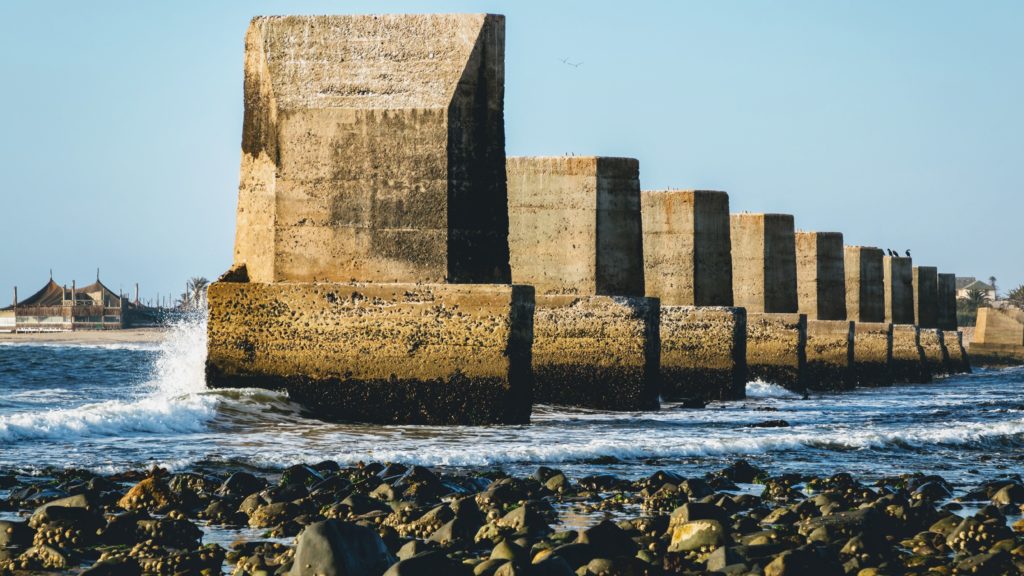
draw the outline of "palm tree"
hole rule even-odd
[[[1024,309],[1024,285],[1023,283],[1006,294],[1006,299],[1014,306]]]
[[[187,284],[187,288],[189,296],[189,300],[197,307],[201,307],[205,304],[206,292],[209,282],[204,276],[190,278]]]
[[[972,289],[967,292],[965,300],[968,308],[975,311],[979,308],[987,306],[989,302],[989,296],[986,291],[979,289]]]
[[[998,294],[996,284],[996,277],[991,276],[988,278],[990,286],[991,286],[993,295],[993,299],[998,299]]]

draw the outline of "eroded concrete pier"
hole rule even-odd
[[[661,300],[661,396],[668,400],[722,400],[744,398],[746,382],[746,309],[733,307],[731,251],[728,196],[725,192],[677,190],[642,191],[644,274],[647,295]]]
[[[242,156],[233,270],[209,288],[207,382],[212,386],[260,386],[286,389],[321,417],[379,422],[436,423],[524,422],[528,419],[533,305],[533,288],[510,286],[503,108],[504,78],[504,17],[491,15],[263,16],[252,20],[246,38]]]
[[[913,267],[913,282],[915,323],[920,329],[920,343],[924,352],[924,356],[927,370],[933,376],[948,374],[949,357],[946,351],[941,332],[938,328],[938,275],[937,268],[926,266]]]
[[[829,232],[797,232],[795,238],[797,270],[797,287],[799,312],[807,316],[807,341],[806,345],[807,369],[805,380],[808,388],[816,390],[845,390],[854,387],[854,377],[851,369],[854,359],[854,332],[853,323],[847,320],[846,299],[844,247],[842,234]]]
[[[844,257],[846,285],[846,304],[847,318],[855,323],[854,336],[854,361],[852,370],[854,383],[859,386],[884,386],[892,383],[891,363],[893,336],[892,324],[885,321],[885,305],[883,271],[883,252],[880,248],[859,246],[844,246]]]
[[[534,285],[536,289],[533,359],[534,402],[617,410],[636,410],[657,408],[660,343],[658,299],[644,297],[644,266],[641,228],[639,168],[635,158],[575,157],[514,157],[507,160],[510,259],[513,283]]]
[[[894,383],[922,383],[931,381],[931,374],[928,369],[921,342],[919,328],[915,325],[916,314],[912,260],[908,257],[884,256],[883,261],[883,272],[885,307],[885,320],[895,325],[893,331],[893,350],[891,364]]]
[[[734,305],[747,308],[747,357],[749,378],[776,383],[793,390],[803,391],[806,385],[804,379],[806,364],[806,315],[798,313],[796,256],[794,223],[792,215],[741,213],[730,216],[732,249],[733,291]]]

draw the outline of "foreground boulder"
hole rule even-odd
[[[292,569],[289,573],[292,576],[380,576],[395,560],[377,533],[369,528],[333,519],[314,523],[306,527],[296,540],[295,556]]]

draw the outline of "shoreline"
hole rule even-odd
[[[667,469],[632,480],[609,474],[574,476],[544,465],[527,474],[451,470],[381,462],[343,466],[329,460],[314,464],[297,464],[272,474],[237,467],[219,472],[169,472],[157,468],[107,475],[70,469],[50,476],[29,477],[0,473],[0,525],[7,534],[6,549],[0,547],[0,575],[15,570],[81,570],[94,566],[96,573],[208,573],[313,575],[349,558],[361,574],[441,574],[487,576],[514,574],[553,576],[723,574],[1009,574],[1024,570],[1024,485],[1018,477],[988,477],[971,486],[955,486],[939,476],[919,473],[886,476],[872,482],[846,474],[779,474],[741,460],[702,475],[684,476]]]
[[[167,327],[154,327],[150,328],[136,328],[117,330],[83,330],[67,332],[0,332],[0,344],[9,343],[69,344],[134,344],[157,343],[162,342],[169,331]]]

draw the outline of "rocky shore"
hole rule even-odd
[[[167,574],[308,575],[566,575],[751,574],[776,575],[1017,574],[1024,572],[1024,484],[1019,475],[956,488],[936,475],[903,475],[864,483],[846,474],[823,476],[774,475],[740,460],[725,469],[695,479],[662,470],[636,481],[605,474],[571,478],[556,469],[541,467],[530,477],[515,477],[499,472],[433,470],[417,466],[375,463],[344,468],[333,462],[294,466],[278,473],[170,473],[161,469],[104,476],[74,469],[39,475],[0,474],[0,574],[67,572],[95,575]],[[211,536],[229,531],[254,535],[220,545]]]

